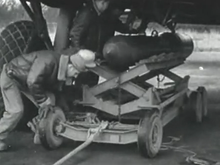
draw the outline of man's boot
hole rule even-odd
[[[0,152],[5,151],[9,148],[8,147],[7,144],[2,141],[0,141]]]

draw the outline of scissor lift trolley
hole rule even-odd
[[[126,71],[122,72],[116,72],[103,64],[97,63],[97,67],[90,70],[106,80],[93,87],[83,86],[83,99],[77,103],[86,109],[90,109],[90,112],[75,112],[75,120],[69,121],[62,111],[57,107],[53,113],[51,112],[40,124],[40,129],[41,139],[43,146],[49,149],[54,149],[58,147],[62,144],[62,137],[78,141],[85,142],[62,159],[55,163],[56,165],[61,164],[79,151],[87,146],[92,142],[118,144],[124,144],[137,143],[141,155],[148,157],[154,157],[159,151],[162,143],[163,131],[163,127],[178,115],[181,109],[187,104],[187,100],[191,100],[191,109],[195,110],[197,122],[201,122],[203,116],[207,115],[206,100],[207,93],[204,87],[199,87],[197,91],[191,92],[188,87],[189,80],[189,76],[182,78],[170,70],[184,63],[185,59],[174,58],[173,53],[170,57],[162,55],[143,60],[138,63],[133,67]],[[163,89],[149,83],[149,80],[158,76],[162,75],[170,80]],[[99,114],[102,114],[100,118]]]

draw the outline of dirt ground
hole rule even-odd
[[[174,145],[177,147],[183,146],[187,149],[192,151],[198,154],[198,156],[213,160],[220,161],[220,117],[220,107],[215,103],[220,103],[220,99],[219,95],[220,89],[219,85],[220,81],[220,77],[219,73],[220,69],[220,55],[217,53],[207,53],[194,53],[187,61],[185,65],[184,65],[173,70],[175,72],[183,76],[188,74],[191,75],[190,88],[194,89],[203,84],[209,90],[209,101],[210,105],[209,110],[209,116],[201,125],[191,121],[187,115],[183,115],[177,118],[164,128],[164,142],[169,141],[168,137],[173,136],[181,139]],[[82,151],[65,164],[66,165],[110,165],[118,165],[123,164],[132,165],[136,164],[140,165],[144,164],[153,165],[165,165],[163,164],[172,165],[185,164],[185,159],[189,154],[181,152],[177,152],[172,150],[162,151],[159,154],[156,158],[151,160],[143,158],[139,155],[137,148],[135,144],[122,146],[117,145],[97,144],[93,144],[86,149]],[[66,140],[64,144],[59,150],[51,151],[47,151],[40,146],[33,145],[32,138],[32,134],[29,132],[14,132],[7,141],[11,146],[10,150],[4,153],[0,153],[0,165],[51,165],[74,148],[75,146],[80,145]]]

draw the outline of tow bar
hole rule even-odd
[[[92,143],[97,136],[99,136],[100,133],[105,129],[106,129],[109,123],[107,122],[101,122],[100,126],[96,128],[92,128],[88,130],[88,136],[86,141],[82,144],[76,148],[68,154],[59,160],[55,163],[52,165],[62,165],[64,163],[79,152],[84,149]]]

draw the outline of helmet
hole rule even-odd
[[[74,55],[70,56],[70,60],[74,67],[75,68],[80,72],[82,72],[86,70],[86,68],[94,68],[96,66],[95,59],[95,53],[89,50],[84,49],[82,50],[81,50],[77,53]]]
[[[95,53],[91,51],[86,49],[83,49],[79,51],[78,54],[83,58],[85,62],[85,66],[89,68],[92,68],[96,66],[95,61],[94,63],[95,59]]]

